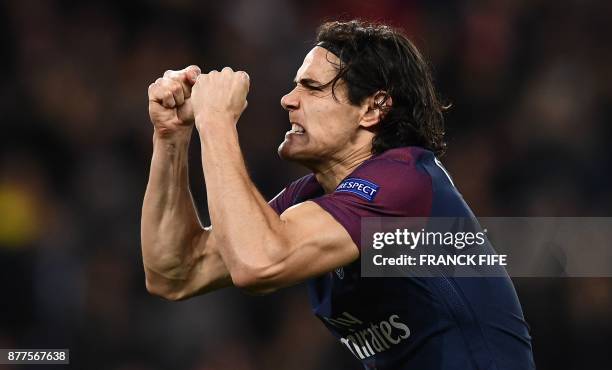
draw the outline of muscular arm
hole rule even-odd
[[[240,114],[229,120],[219,119],[215,114],[205,114],[195,119],[202,145],[202,163],[206,179],[209,210],[214,229],[202,229],[197,218],[189,191],[187,177],[187,146],[182,143],[170,143],[156,136],[150,177],[143,208],[142,241],[148,290],[169,299],[181,299],[233,284],[255,293],[265,293],[316,276],[358,259],[358,249],[344,228],[329,214],[313,202],[306,202],[288,209],[280,216],[267,204],[248,176],[240,149],[235,124]],[[215,104],[215,93],[223,94],[228,91],[227,86],[215,86],[201,94],[199,104],[208,101],[215,108],[223,104]]]
[[[148,183],[143,204],[141,232],[143,260],[148,291],[172,300],[186,298],[190,296],[230,285],[229,273],[218,252],[216,245],[209,229],[203,229],[198,219],[189,188],[187,155],[189,137],[164,139],[154,134],[154,147]]]
[[[148,183],[143,203],[141,223],[141,242],[147,289],[152,293],[173,300],[182,299],[197,294],[220,288],[231,284],[228,271],[219,253],[210,228],[202,228],[195,209],[189,188],[188,171],[188,148],[193,126],[193,115],[190,98],[191,88],[199,71],[198,66],[191,66],[179,71],[167,71],[164,76],[149,86],[149,114],[155,130],[153,138],[153,152]]]

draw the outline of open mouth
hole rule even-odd
[[[289,132],[289,133],[296,134],[303,134],[305,133],[305,129],[300,125],[296,123],[292,123],[291,129]]]

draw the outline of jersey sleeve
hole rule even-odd
[[[276,213],[280,215],[285,209],[289,208],[289,200],[288,193],[287,191],[288,187],[286,187],[272,199],[267,203],[276,211]]]
[[[307,175],[291,183],[272,199],[268,203],[279,215],[292,206],[308,198],[308,197],[316,195],[317,190],[320,188],[314,179],[313,175]]]
[[[368,163],[358,169],[340,183],[334,192],[312,200],[329,213],[345,228],[361,251],[361,217],[427,217],[431,214],[432,194],[432,184],[430,176],[422,169],[417,168],[413,164],[386,159],[380,159]]]

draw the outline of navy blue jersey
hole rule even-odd
[[[352,354],[361,361],[366,369],[429,370],[439,369],[524,370],[535,368],[528,329],[515,290],[509,277],[489,277],[467,278],[433,277],[422,278],[408,277],[362,278],[359,260],[307,282],[313,312]],[[291,184],[269,203],[279,214],[291,206],[309,200],[315,202],[334,217],[348,232],[361,251],[361,217],[475,217],[432,152],[414,146],[389,150],[364,162],[342,181],[333,193],[325,194],[313,175],[305,176]]]

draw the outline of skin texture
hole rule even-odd
[[[244,71],[235,72],[229,68],[204,74],[194,65],[180,71],[169,71],[149,87],[149,112],[154,128],[154,147],[149,180],[143,204],[141,234],[147,289],[152,293],[174,301],[234,284],[253,293],[265,293],[317,276],[355,261],[359,255],[358,249],[345,229],[328,213],[312,202],[305,202],[292,207],[279,216],[260,194],[248,176],[238,141],[237,122],[246,107],[250,80]],[[279,148],[279,156],[299,163],[312,170],[326,192],[332,192],[342,179],[371,155],[372,128],[380,121],[380,112],[375,108],[374,96],[357,105],[348,104],[346,97],[346,87],[341,84],[336,89],[337,100],[331,95],[331,88],[318,88],[335,76],[334,55],[317,46],[306,57],[296,76],[296,87],[281,99],[281,104],[289,114],[289,121],[297,123],[306,130],[301,134],[288,132]],[[206,184],[209,214],[214,227],[203,228],[197,217],[189,189],[187,171],[187,150],[194,125],[197,129],[202,149],[202,163]]]

